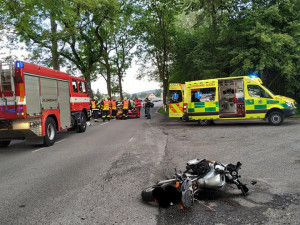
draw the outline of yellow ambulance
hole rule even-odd
[[[267,119],[271,125],[279,125],[283,122],[284,117],[288,117],[296,114],[296,103],[293,99],[273,94],[272,92],[262,85],[261,79],[253,75],[251,76],[231,77],[225,78],[202,80],[194,81],[185,83],[185,87],[183,107],[183,119],[187,121],[198,121],[199,124],[205,125],[210,124],[213,120],[252,119]]]
[[[183,115],[183,104],[184,88],[184,84],[176,83],[170,83],[169,88],[169,117],[177,117],[181,118]]]

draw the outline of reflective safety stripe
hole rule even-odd
[[[128,109],[129,103],[128,101],[124,100],[123,103],[123,109]]]
[[[108,101],[104,101],[103,103],[104,105],[103,110],[109,110],[110,102]]]
[[[24,102],[25,92],[24,83],[20,83],[19,85],[20,95],[20,100],[18,101],[23,102]]]
[[[95,101],[91,101],[92,107],[92,109],[95,109],[96,108],[96,104]]]
[[[169,109],[174,113],[182,113],[183,111],[183,107],[179,104],[181,103],[176,103],[178,104],[169,104]]]
[[[116,101],[111,101],[112,109],[115,110],[116,108]]]

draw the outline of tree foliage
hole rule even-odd
[[[220,77],[247,75],[257,73],[263,80],[265,84],[279,94],[290,94],[299,95],[300,85],[300,0],[153,0],[1,0],[0,5],[0,31],[7,34],[4,40],[11,42],[25,42],[31,53],[31,60],[56,69],[67,67],[72,74],[79,72],[90,83],[100,75],[104,76],[107,82],[108,93],[119,91],[122,99],[122,82],[133,58],[133,49],[137,49],[136,53],[141,64],[141,74],[162,83],[164,88],[163,94],[165,105],[168,82],[182,82],[201,79]]]
[[[299,1],[293,0],[287,1],[283,0],[275,1],[270,0],[258,1],[235,0],[227,1],[193,0],[185,0],[186,11],[178,17],[177,27],[176,27],[175,58],[172,65],[172,69],[171,82],[183,82],[189,80],[193,80],[217,77],[235,76],[248,75],[252,73],[258,74],[263,80],[265,84],[278,93],[283,94],[290,93],[295,95],[300,88],[299,72],[300,26]],[[193,20],[193,24],[189,23]]]
[[[149,0],[145,1],[141,1],[143,4],[143,10],[139,28],[141,44],[139,46],[139,56],[143,57],[144,60],[142,69],[144,74],[150,75],[153,79],[163,83],[164,90],[163,97],[165,105],[166,103],[166,98],[168,87],[170,65],[172,61],[172,56],[174,44],[175,24],[175,17],[180,7],[180,2],[176,0]]]

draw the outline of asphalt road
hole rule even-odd
[[[152,111],[152,119],[148,120],[144,118],[106,123],[100,122],[88,127],[85,133],[66,132],[60,133],[57,141],[54,146],[46,148],[27,146],[21,141],[15,141],[6,149],[0,151],[0,224],[144,224],[282,224],[299,224],[300,179],[300,120],[287,120],[281,127],[273,127],[261,122],[237,123],[228,123],[220,122],[211,126],[203,127],[169,118],[156,112],[156,107]],[[172,206],[166,209],[160,209],[155,205],[150,205],[141,201],[140,194],[142,189],[162,179],[172,176],[175,167],[183,170],[187,161],[194,158],[204,158],[229,163],[242,162],[241,180],[249,184],[253,180],[257,181],[256,186],[249,185],[250,193],[245,197],[241,196],[238,190],[230,189],[222,194],[205,194],[199,203],[195,203],[191,209],[181,211],[178,206]],[[208,210],[202,204],[211,206],[215,211]]]

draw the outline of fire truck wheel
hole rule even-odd
[[[56,124],[53,118],[49,117],[48,117],[46,121],[45,131],[44,144],[46,146],[52,146],[55,142],[57,128],[56,130]]]
[[[79,133],[82,133],[86,131],[87,124],[86,120],[86,116],[85,113],[81,112],[80,119],[81,117],[81,123],[78,127],[77,125],[77,130],[75,130]]]
[[[0,141],[0,148],[4,148],[8,147],[9,143],[10,145],[11,140],[7,140],[3,141]]]

